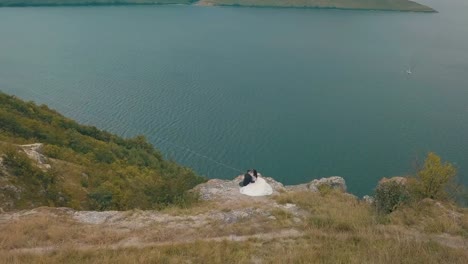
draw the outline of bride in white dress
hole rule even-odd
[[[257,174],[257,175],[256,179],[254,183],[251,183],[245,186],[240,188],[240,193],[245,195],[252,196],[263,196],[270,195],[274,192],[273,191],[272,187],[262,178],[260,174]],[[255,178],[254,174],[251,176]]]

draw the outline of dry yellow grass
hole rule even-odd
[[[435,243],[388,239],[363,240],[358,237],[350,237],[346,239],[338,239],[331,237],[319,236],[312,239],[302,239],[287,241],[271,241],[263,243],[258,241],[236,242],[205,242],[201,241],[188,244],[183,244],[154,247],[140,249],[132,248],[121,250],[100,250],[82,251],[68,250],[50,254],[42,255],[27,254],[21,255],[7,254],[0,258],[3,263],[202,263],[206,264],[215,263],[325,263],[452,263],[464,263],[468,260],[467,253],[462,249],[445,248]]]
[[[443,203],[428,199],[426,199],[415,204],[406,206],[392,213],[390,217],[392,223],[398,225],[403,225],[414,228],[427,233],[446,233],[454,235],[460,235],[468,238],[468,213],[466,209],[460,209],[449,203]]]
[[[0,250],[8,250],[20,248],[32,248],[41,247],[39,248],[58,246],[63,247],[76,245],[78,243],[88,245],[100,245],[114,243],[122,239],[126,236],[122,233],[109,231],[108,229],[100,228],[98,226],[84,225],[76,222],[65,215],[60,216],[40,214],[17,220],[11,223],[0,225]]]
[[[258,208],[269,211],[274,218],[263,215],[254,215],[234,221],[213,220],[200,225],[182,224],[182,220],[174,225],[168,225],[156,223],[139,228],[121,230],[107,224],[93,225],[80,224],[65,216],[50,217],[46,215],[35,217],[26,216],[16,221],[0,225],[0,263],[205,263],[351,263],[468,263],[468,240],[459,235],[466,230],[467,210],[437,204],[432,201],[425,201],[423,205],[403,208],[386,217],[378,216],[370,205],[357,200],[348,194],[333,192],[321,194],[307,192],[281,193],[273,199],[280,204],[295,203],[300,209],[301,214],[297,215],[286,208],[256,204]],[[192,209],[166,209],[174,219],[182,219],[187,215],[210,214],[211,210],[232,214],[236,209],[210,203],[200,203]],[[19,249],[50,246],[57,247],[57,251],[30,252]],[[294,230],[300,235],[282,236],[267,235],[278,233],[287,229]],[[457,220],[450,222],[441,212],[456,212]],[[135,210],[127,212],[129,217],[147,212]],[[236,237],[233,241],[220,241],[230,239]],[[125,241],[133,242],[126,245]]]
[[[319,228],[334,229],[340,231],[350,231],[376,223],[378,219],[368,204],[358,201],[349,195],[344,193],[333,191],[325,194],[306,192],[298,192],[281,194],[280,196],[276,197],[277,202],[281,204],[290,203],[296,204],[300,207],[309,212],[310,214],[306,222],[305,228]]]

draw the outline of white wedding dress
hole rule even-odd
[[[255,182],[256,183],[251,183],[246,186],[240,188],[240,193],[245,195],[252,196],[263,196],[270,195],[274,192],[272,188],[264,179],[259,176]]]

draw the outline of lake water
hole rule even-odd
[[[427,151],[433,151],[459,166],[461,180],[468,184],[468,4],[461,0],[424,1],[441,12],[436,14],[359,11],[178,6],[53,7],[35,8],[0,8],[0,90],[25,99],[47,104],[79,122],[93,125],[124,136],[143,134],[167,156],[209,177],[231,178],[238,174],[233,168],[246,169],[254,167],[264,174],[288,184],[302,183],[316,178],[337,175],[344,177],[351,192],[360,195],[371,193],[380,177],[411,173],[417,160],[421,161]],[[414,74],[405,74],[409,67]]]

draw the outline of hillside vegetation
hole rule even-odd
[[[184,205],[196,199],[186,191],[206,180],[189,169],[167,160],[142,136],[126,139],[90,126],[81,125],[65,117],[43,105],[39,106],[32,102],[26,102],[0,92],[0,207],[5,210],[37,207],[41,205],[56,206],[64,206],[80,209],[109,210],[109,209],[122,210],[136,208],[144,209],[159,208],[174,204]],[[40,158],[44,164],[36,164],[18,144],[43,143],[38,149]]]
[[[260,7],[275,7],[318,8],[327,8],[348,9],[371,10],[413,11],[416,12],[435,12],[432,8],[407,0],[201,0],[199,4],[210,5],[243,6]]]
[[[146,5],[169,4],[189,4],[195,1],[191,0],[0,0],[0,6],[69,6],[92,5]]]
[[[170,4],[194,4],[205,6],[210,6],[214,5],[221,6],[237,6],[260,7],[283,7],[306,8],[330,8],[347,9],[370,10],[408,11],[421,12],[436,12],[432,8],[407,0],[0,0],[0,6],[65,6],[88,5],[147,5]]]

